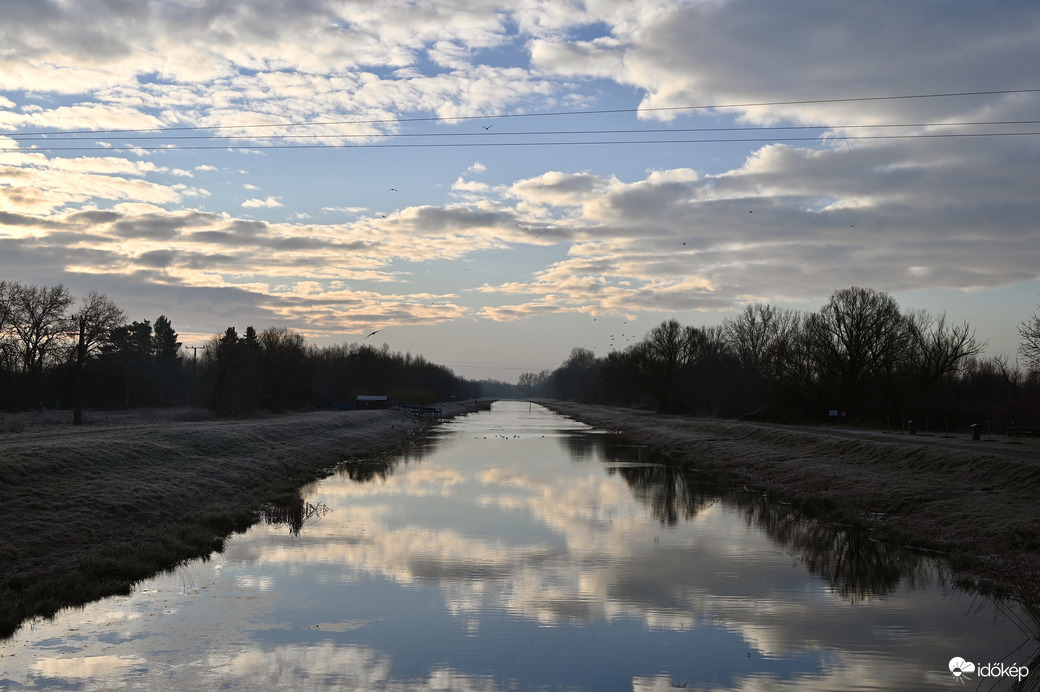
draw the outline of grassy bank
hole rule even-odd
[[[656,415],[636,410],[548,401],[543,403],[553,410],[596,427],[621,432],[634,442],[662,451],[675,463],[720,474],[735,484],[768,492],[828,521],[862,527],[878,540],[945,553],[961,584],[1022,595],[1022,585],[1033,585],[1034,596],[1040,592],[1040,471],[1040,446],[1032,441],[1017,444],[1004,438],[973,443],[969,438],[926,437],[843,430],[797,428]]]
[[[121,421],[117,426],[98,421],[93,425],[7,425],[0,434],[0,637],[9,636],[27,618],[50,615],[62,608],[130,590],[134,583],[182,562],[220,549],[228,536],[251,525],[264,505],[287,506],[298,499],[298,489],[342,460],[391,452],[416,440],[428,424],[403,411],[354,411],[296,414],[252,420],[164,421]],[[446,406],[446,416],[467,410],[463,403]]]

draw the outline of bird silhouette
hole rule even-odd
[[[491,125],[485,125],[487,126],[482,125],[482,126],[485,131],[490,130],[493,125],[493,124]]]
[[[367,335],[363,340],[365,340],[370,337],[382,331],[382,329],[380,329],[372,332]]]
[[[397,192],[400,191],[395,188],[389,188],[388,192],[389,191],[392,191]]]

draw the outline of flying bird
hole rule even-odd
[[[380,329],[372,332],[367,335],[363,340],[365,340],[370,337],[382,331],[382,329]]]
[[[493,124],[491,125],[485,125],[487,126],[482,125],[482,126],[485,131],[490,130],[493,125]]]
[[[392,191],[397,192],[400,191],[395,188],[389,188],[388,192],[389,191]]]

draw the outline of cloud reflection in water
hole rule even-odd
[[[995,661],[1022,643],[1022,635],[1005,620],[994,621],[986,608],[971,616],[972,598],[942,593],[935,565],[919,556],[823,527],[764,497],[720,487],[709,479],[648,462],[645,452],[526,404],[500,402],[493,411],[451,421],[425,446],[387,464],[354,463],[307,489],[303,501],[330,511],[294,525],[262,524],[228,541],[225,553],[146,583],[132,596],[104,601],[19,633],[0,661],[1,678],[35,689],[58,680],[86,688],[239,689],[274,688],[495,690],[543,687],[666,689],[686,681],[691,689],[914,689],[947,681],[946,663],[953,654]],[[64,648],[60,660],[47,651],[58,640]]]

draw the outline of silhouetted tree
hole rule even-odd
[[[911,334],[895,300],[886,293],[858,287],[837,290],[820,311],[810,316],[806,326],[810,346],[819,371],[825,395],[838,406],[860,414],[869,396],[882,384],[885,375],[895,372],[903,359],[907,357]]]
[[[1031,318],[1022,322],[1018,328],[1021,341],[1019,347],[1019,352],[1030,371],[1040,371],[1040,313],[1035,313]]]
[[[155,382],[158,403],[166,404],[171,392],[176,391],[182,367],[182,359],[180,353],[181,342],[169,319],[164,315],[160,315],[155,321],[152,338],[152,350],[155,366]]]
[[[242,351],[237,331],[234,327],[228,327],[222,336],[215,338],[207,348],[206,353],[207,369],[211,378],[210,393],[210,404],[214,411],[222,415],[227,415],[241,411],[242,393],[240,387],[241,357]]]
[[[258,340],[258,368],[263,391],[262,404],[266,410],[279,411],[298,406],[309,397],[310,365],[303,336],[283,328],[268,328],[261,333]]]
[[[904,388],[910,388],[913,399],[911,406],[925,409],[921,412],[928,420],[930,411],[938,405],[939,401],[931,401],[931,395],[939,390],[943,380],[958,372],[968,360],[980,354],[985,349],[985,344],[978,342],[968,321],[952,326],[947,323],[945,313],[934,318],[923,310],[906,316],[910,335],[910,356],[906,365],[906,372],[902,379]]]
[[[552,382],[552,388],[558,397],[584,402],[591,401],[598,381],[599,373],[599,364],[593,352],[587,348],[575,347],[563,365],[553,373]]]
[[[739,365],[744,409],[750,411],[770,405],[782,378],[784,363],[790,352],[796,316],[793,312],[762,303],[746,305],[737,317],[726,321],[724,325],[725,335],[733,356]]]
[[[15,288],[15,284],[0,280],[0,375],[7,375],[14,372],[17,359],[17,348],[14,341],[12,319],[14,312],[13,299]]]
[[[38,407],[43,408],[43,378],[45,361],[57,350],[67,331],[66,311],[73,301],[68,290],[62,285],[38,287],[13,284],[10,294],[9,322],[18,342],[21,358],[22,369],[33,392]]]
[[[152,326],[148,320],[131,322],[112,329],[107,344],[102,347],[103,356],[102,360],[111,375],[110,381],[119,381],[121,393],[117,400],[127,407],[149,403],[154,390],[151,386],[152,364]]]
[[[74,362],[75,384],[73,423],[78,425],[82,423],[84,370],[87,358],[94,355],[102,346],[110,341],[112,331],[125,320],[125,314],[104,293],[92,292],[83,298],[80,308],[72,318],[73,326],[76,332],[76,342]]]
[[[689,385],[689,369],[704,356],[708,345],[707,333],[695,327],[684,327],[677,321],[673,319],[665,321],[650,331],[646,337],[633,351],[634,359],[657,402],[660,411],[673,412],[686,407],[682,405],[689,400],[689,392],[683,392]]]

